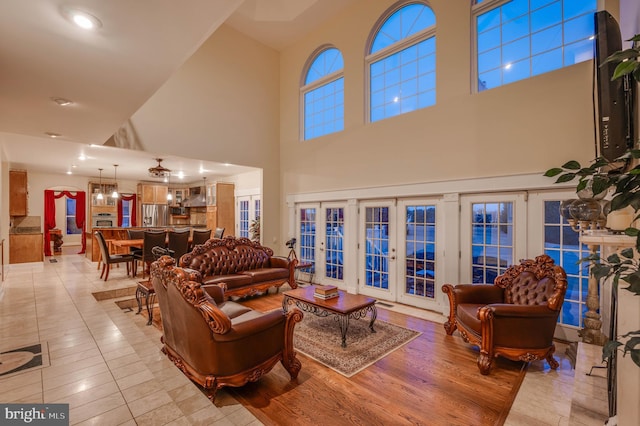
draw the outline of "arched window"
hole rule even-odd
[[[435,15],[430,7],[421,2],[409,2],[390,9],[374,29],[369,45],[366,63],[368,68],[369,120],[372,122],[434,105],[436,101],[435,54]]]
[[[307,140],[328,134],[344,130],[344,93],[343,60],[341,52],[336,47],[324,46],[317,50],[311,57],[312,61],[305,69],[303,84],[301,88],[304,120],[302,140]]]
[[[473,8],[476,38],[476,55],[475,68],[477,79],[477,91],[486,90],[585,61],[593,58],[594,14],[597,9],[597,0],[513,0],[505,2],[500,0],[475,0]]]

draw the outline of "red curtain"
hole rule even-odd
[[[49,231],[56,227],[55,214],[55,200],[64,196],[76,200],[76,225],[82,232],[82,250],[77,254],[84,254],[86,250],[85,232],[86,210],[86,193],[83,191],[77,191],[75,195],[68,191],[61,191],[45,190],[44,203],[44,252],[45,256],[51,256],[50,237]]]
[[[136,199],[137,197],[135,193],[129,196],[123,195],[121,193],[117,203],[117,223],[118,227],[122,227],[123,217],[123,205],[122,201],[132,201],[130,208],[130,226],[133,227],[137,226],[136,207]]]

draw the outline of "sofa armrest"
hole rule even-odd
[[[213,299],[215,303],[219,305],[224,303],[224,293],[227,287],[225,283],[216,284],[202,285],[202,289]]]
[[[502,303],[504,300],[504,293],[503,289],[495,285],[479,284],[461,284],[454,286],[445,283],[443,290],[455,299],[456,304],[470,303],[479,304],[487,304]]]
[[[272,256],[270,259],[270,266],[276,268],[289,268],[291,263],[289,259],[285,257],[281,256]]]
[[[487,307],[492,310],[494,317],[529,318],[536,318],[553,317],[557,316],[557,312],[544,305],[526,305],[504,304],[491,304]]]
[[[199,282],[197,283],[202,283],[202,274],[197,270],[184,267],[186,268],[182,268],[185,272],[187,275],[187,279],[190,281]]]

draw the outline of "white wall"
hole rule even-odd
[[[277,52],[223,24],[203,45],[149,101],[132,117],[131,122],[145,150],[155,152],[164,152],[182,156],[256,167],[262,169],[262,184],[264,201],[264,232],[263,241],[278,251],[279,225],[281,210],[279,186],[279,56]]]

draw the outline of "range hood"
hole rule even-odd
[[[203,187],[196,187],[190,188],[190,196],[181,204],[185,207],[206,207],[206,178],[203,178]]]
[[[181,204],[185,207],[205,207],[206,205],[206,197],[204,192],[201,194],[192,194]]]

